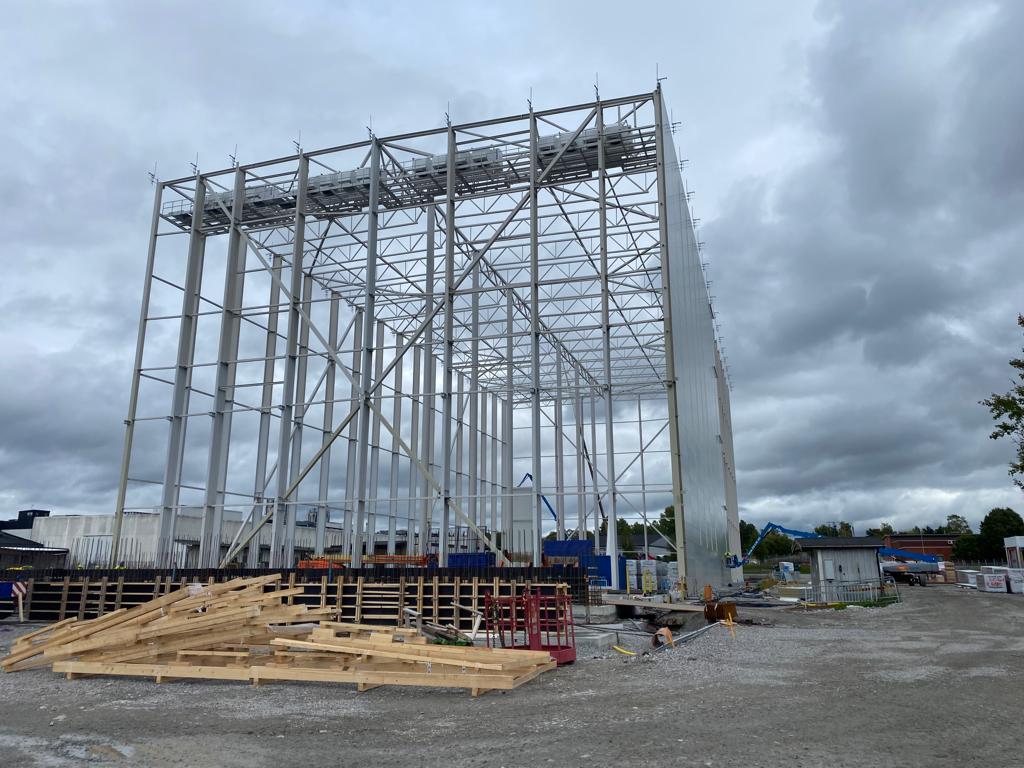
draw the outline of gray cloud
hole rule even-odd
[[[752,518],[766,510],[810,523],[827,513],[864,524],[881,519],[935,524],[948,508],[977,522],[991,499],[1020,504],[1018,495],[1007,487],[1004,465],[1008,449],[986,440],[991,424],[977,401],[1006,382],[1006,361],[1019,343],[1011,330],[1024,285],[1019,244],[1024,231],[1014,201],[1024,193],[1024,176],[1010,172],[1024,157],[1017,132],[1006,130],[1007,120],[1022,108],[1024,55],[1007,41],[1024,30],[1020,6],[980,7],[957,3],[891,4],[830,4],[822,13],[830,28],[807,57],[807,110],[796,117],[813,133],[817,150],[810,160],[753,193],[735,190],[706,233],[718,256],[718,292],[732,339],[740,497]],[[757,440],[744,440],[749,418],[760,426]],[[940,493],[950,497],[941,504],[917,504]],[[762,412],[771,407],[779,419],[765,426]]]
[[[956,511],[976,522],[989,506],[1021,504],[1004,473],[1009,448],[988,440],[989,420],[976,401],[1007,383],[1006,361],[1021,344],[1013,322],[1024,292],[1020,247],[1024,233],[1024,51],[1024,7],[1015,3],[980,5],[966,2],[749,4],[727,17],[713,6],[663,7],[656,29],[623,26],[621,4],[528,4],[517,14],[477,3],[451,4],[442,12],[416,5],[112,2],[91,6],[31,3],[8,8],[0,37],[0,152],[1,259],[0,266],[0,503],[9,510],[32,504],[68,511],[107,511],[113,507],[152,193],[145,173],[155,165],[162,177],[185,175],[197,152],[203,169],[225,167],[236,145],[242,162],[288,153],[300,133],[305,147],[334,145],[364,136],[369,122],[381,134],[439,125],[447,108],[457,121],[520,112],[531,89],[538,105],[552,106],[589,100],[596,72],[606,96],[649,90],[658,64],[675,119],[684,124],[677,139],[696,198],[735,384],[733,409],[741,504],[747,519],[813,523],[825,518],[933,523]],[[144,456],[136,474],[159,477],[161,456]],[[176,341],[169,328],[152,343],[165,349]],[[652,493],[651,510],[666,500]]]

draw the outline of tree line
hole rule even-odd
[[[1011,508],[993,508],[982,521],[978,533],[974,533],[965,517],[954,514],[947,516],[945,524],[934,526],[915,526],[906,530],[897,530],[888,522],[865,530],[865,535],[880,538],[890,535],[945,534],[956,537],[952,557],[959,561],[1000,560],[1004,557],[1003,539],[1012,536],[1024,536],[1024,519]],[[623,518],[617,519],[618,549],[628,556],[643,552],[645,526],[649,544],[665,546],[664,541],[675,542],[675,516],[673,506],[667,506],[661,514],[658,520],[647,525],[642,522],[631,522]],[[757,559],[789,556],[795,553],[794,541],[789,536],[776,532],[770,532],[751,555]],[[814,526],[813,531],[822,536],[855,537],[854,525],[846,521],[831,521]],[[761,530],[752,523],[740,520],[741,553],[746,554],[757,538]],[[602,538],[607,532],[607,519],[601,525]],[[588,531],[585,538],[592,540],[594,535]],[[545,538],[554,539],[556,534],[552,532]],[[674,561],[674,553],[665,558]]]
[[[965,561],[980,560],[998,560],[1004,557],[1003,539],[1012,536],[1024,536],[1024,521],[1018,513],[1008,508],[993,508],[982,521],[978,533],[974,533],[965,517],[958,515],[948,515],[945,525],[931,526],[915,526],[911,529],[898,531],[888,522],[883,522],[880,526],[866,529],[865,535],[880,538],[891,535],[946,534],[957,537],[953,547],[952,559]],[[765,537],[752,554],[757,559],[788,556],[795,552],[794,540],[783,534],[773,531]],[[854,537],[854,528],[848,521],[825,523],[815,526],[813,532],[823,536]],[[760,530],[751,523],[740,520],[742,550],[745,554],[756,540]]]

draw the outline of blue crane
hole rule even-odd
[[[757,538],[742,559],[735,555],[730,555],[726,557],[727,567],[732,568],[742,567],[748,563],[753,553],[766,536],[772,532],[777,531],[795,538],[819,538],[821,534],[787,528],[773,522],[768,522],[761,531]],[[912,552],[895,548],[883,547],[879,549],[879,555],[930,563],[938,562],[939,558],[933,555]]]
[[[557,523],[558,518],[556,513],[546,496],[541,493],[541,499],[548,510]],[[533,477],[531,473],[526,473],[520,482],[517,487],[522,487],[524,483],[528,480],[532,483],[533,481]]]
[[[775,531],[788,535],[795,538],[819,538],[820,534],[792,529],[787,528],[779,524],[772,522],[768,522],[761,531],[755,541],[741,560],[737,555],[731,555],[727,556],[726,560],[728,568],[737,568],[742,567],[748,563],[753,553],[767,535]]]
[[[936,563],[940,561],[940,557],[933,555],[913,552],[896,548],[883,547],[879,549],[879,554],[883,556],[894,557],[906,560],[910,560],[931,563]]]

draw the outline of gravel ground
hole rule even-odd
[[[280,683],[255,689],[239,683],[187,681],[157,685],[149,679],[97,678],[68,681],[46,670],[0,675],[0,768],[105,765],[207,768],[314,766],[601,766],[633,762],[692,766],[957,766],[1020,766],[1024,764],[1022,688],[1024,673],[1024,598],[932,587],[905,589],[905,603],[882,609],[804,612],[796,610],[745,609],[739,618],[769,619],[774,626],[738,626],[735,638],[719,626],[681,647],[657,653],[649,660],[618,655],[586,658],[508,693],[492,692],[474,701],[463,691],[383,687],[361,695],[346,685]],[[0,654],[23,629],[0,621]],[[622,636],[623,644],[638,647],[639,639]]]

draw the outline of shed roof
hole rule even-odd
[[[67,552],[68,550],[61,548],[50,548],[32,540],[17,536],[9,533],[5,529],[0,532],[0,549],[8,550],[31,551],[60,552]]]
[[[845,549],[856,548],[880,549],[885,545],[880,539],[873,537],[848,537],[824,536],[815,538],[796,538],[796,544],[802,549],[830,549],[841,548]]]

